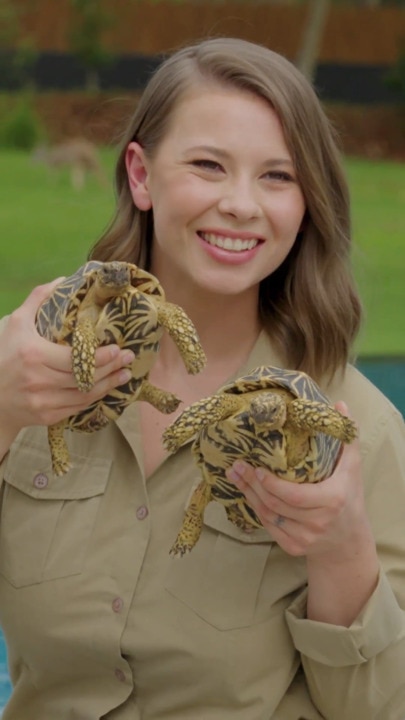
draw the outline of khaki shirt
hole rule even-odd
[[[182,559],[170,559],[168,552],[182,522],[183,513],[192,485],[200,478],[187,444],[167,460],[148,479],[144,478],[137,403],[129,407],[118,421],[91,435],[69,432],[67,438],[74,466],[68,474],[58,479],[52,475],[45,427],[23,430],[1,466],[0,579],[0,620],[8,645],[10,674],[15,688],[2,720],[198,720],[403,720],[405,716],[405,438],[402,417],[382,394],[351,366],[342,381],[335,380],[327,389],[331,400],[345,399],[360,427],[368,509],[379,550],[382,570],[377,590],[349,629],[306,619],[306,559],[292,557],[283,552],[263,528],[247,534],[232,526],[218,502],[208,505],[202,537],[191,553]],[[278,362],[263,332],[242,372]]]

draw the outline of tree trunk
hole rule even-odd
[[[332,0],[310,0],[307,19],[300,48],[297,59],[297,66],[309,80],[313,80],[315,74],[320,46],[323,38],[323,34]]]

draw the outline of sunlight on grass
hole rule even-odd
[[[77,192],[71,187],[67,171],[51,177],[44,166],[35,165],[25,153],[1,151],[0,156],[0,222],[1,232],[0,255],[0,315],[7,313],[22,301],[34,285],[46,282],[61,275],[68,275],[85,261],[88,251],[110,220],[114,204],[113,190],[99,187],[95,179],[91,177],[83,191]],[[361,354],[405,354],[404,290],[405,246],[405,165],[349,159],[346,164],[352,193],[355,272],[367,312],[367,319],[359,340],[358,349]],[[116,155],[113,150],[102,150],[102,158],[111,179]]]

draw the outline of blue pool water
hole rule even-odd
[[[382,391],[401,412],[405,418],[405,357],[389,357],[385,358],[379,357],[368,357],[359,359],[357,366],[362,373]]]
[[[381,358],[369,358],[358,361],[358,367],[375,385],[381,389],[402,412],[405,416],[405,359],[401,358],[397,359],[389,358],[385,360]],[[11,685],[7,670],[7,658],[3,635],[0,628],[0,717],[11,691]]]
[[[0,716],[11,691],[11,685],[8,674],[7,667],[7,660],[6,651],[3,634],[0,629]]]

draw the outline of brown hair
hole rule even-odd
[[[177,51],[160,66],[148,84],[133,115],[124,138],[116,169],[117,206],[115,215],[109,227],[90,253],[91,258],[104,261],[114,259],[131,261],[148,270],[153,231],[153,211],[141,212],[134,206],[127,179],[125,164],[125,153],[128,143],[135,139],[142,145],[147,155],[152,156],[168,127],[173,110],[181,97],[196,81],[213,80],[252,92],[268,101],[278,114],[307,207],[304,225],[289,255],[279,268],[260,284],[260,312],[264,325],[289,367],[300,369],[319,379],[324,375],[328,376],[346,364],[352,343],[359,329],[361,309],[350,266],[350,226],[349,193],[333,131],[313,89],[301,73],[285,58],[266,48],[240,39],[219,38],[204,41]]]

